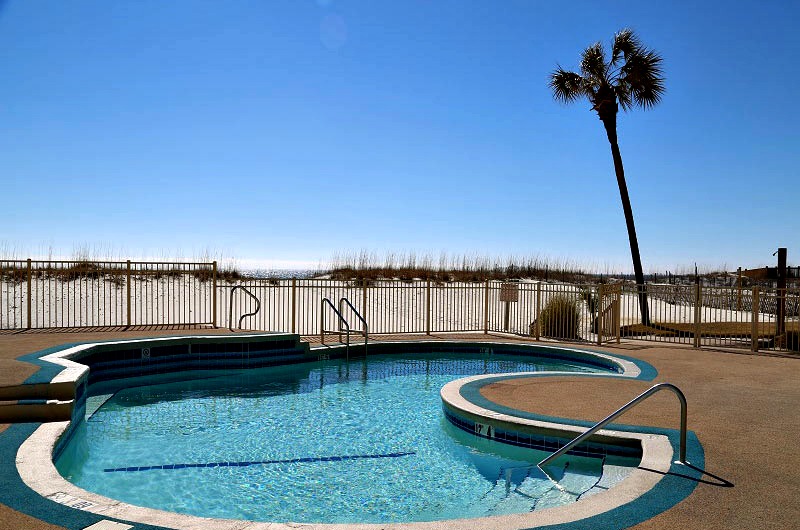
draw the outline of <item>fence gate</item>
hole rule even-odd
[[[597,289],[598,303],[598,313],[596,325],[597,331],[597,344],[599,345],[605,342],[620,342],[621,285],[599,285]]]

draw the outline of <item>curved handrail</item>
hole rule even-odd
[[[243,286],[237,285],[232,288],[230,293],[229,316],[229,328],[231,332],[235,331],[233,327],[233,304],[234,300],[233,295],[236,290],[240,289],[243,291],[256,301],[256,308],[253,312],[242,315],[239,320],[238,325],[238,329],[241,329],[241,325],[243,320],[248,317],[253,316],[259,312],[261,308],[261,302],[254,294]]]
[[[675,393],[679,400],[681,405],[680,434],[680,455],[677,463],[688,465],[686,458],[687,414],[687,404],[686,399],[682,391],[675,386],[669,383],[660,383],[655,385],[618,409],[613,413],[599,422],[583,433],[538,463],[537,465],[543,472],[542,466],[546,464],[565,453],[577,445],[631,408],[651,395],[661,390],[667,389]]]
[[[341,339],[341,327],[343,323],[346,330],[347,343],[346,341],[346,356],[349,361],[350,330],[350,327],[347,321],[339,310],[335,307],[330,299],[326,297],[322,299],[321,303],[320,320],[320,334],[321,344],[325,345],[325,305],[328,304],[335,313],[339,319],[339,327],[340,341]]]
[[[343,302],[347,304],[356,317],[360,320],[363,325],[364,331],[363,330],[365,341],[365,349],[364,353],[366,357],[367,352],[368,342],[368,324],[367,322],[352,303],[346,297],[342,297],[339,301],[339,313],[343,315],[343,308],[342,306]]]

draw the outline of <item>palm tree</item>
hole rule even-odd
[[[631,29],[624,29],[615,35],[612,47],[610,60],[606,60],[605,52],[601,43],[595,43],[582,52],[580,67],[580,73],[567,71],[559,66],[550,76],[549,85],[556,100],[567,104],[586,97],[592,105],[591,109],[597,113],[604,126],[611,148],[615,171],[627,227],[643,325],[650,325],[650,320],[640,255],[631,205],[624,174],[624,170],[617,139],[617,115],[620,105],[625,112],[639,106],[647,110],[657,104],[665,90],[661,57],[655,52],[644,47]]]

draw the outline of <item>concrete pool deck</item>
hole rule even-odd
[[[705,453],[705,470],[714,476],[705,476],[688,497],[668,510],[635,526],[644,529],[701,528],[781,529],[795,527],[800,516],[800,452],[795,449],[800,428],[800,358],[758,355],[696,349],[632,341],[616,346],[584,347],[643,360],[659,371],[653,382],[566,377],[506,379],[481,388],[482,396],[498,405],[536,414],[590,421],[599,420],[654,383],[670,382],[682,389],[688,400],[688,426],[699,438]],[[111,331],[29,332],[0,334],[0,386],[19,384],[36,371],[38,367],[15,360],[22,355],[66,343],[166,335],[229,333],[225,330],[204,329],[144,329],[133,331]],[[678,407],[675,397],[662,392],[621,417],[617,423],[675,428],[678,421]],[[532,342],[523,338],[500,334],[471,334],[450,334],[374,336],[370,340],[452,340],[512,342]],[[55,526],[0,504],[0,529],[34,529],[77,528],[69,525]],[[0,425],[0,438],[7,426]],[[0,477],[0,487],[7,478]],[[566,344],[579,349],[584,346]]]

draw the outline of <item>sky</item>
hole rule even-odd
[[[243,264],[303,268],[357,252],[542,257],[604,270],[632,271],[630,249],[608,142],[601,123],[586,101],[565,105],[555,102],[546,82],[556,65],[577,70],[581,51],[598,40],[608,44],[619,29],[633,27],[645,45],[663,55],[667,92],[656,108],[619,114],[618,135],[645,271],[775,265],[774,250],[787,246],[790,264],[800,263],[799,107],[797,103],[800,2],[710,2],[379,0],[86,1],[0,0],[0,258],[93,255],[123,258],[232,258]]]

